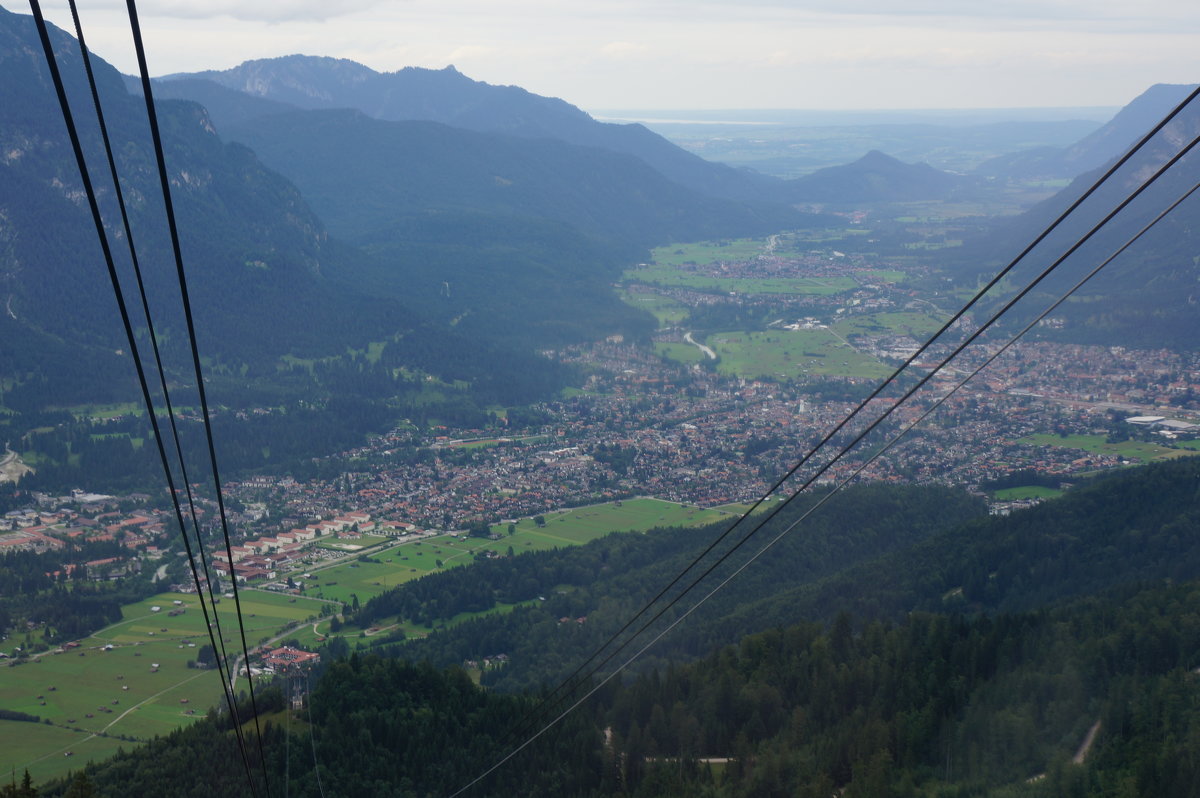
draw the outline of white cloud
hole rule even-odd
[[[514,84],[591,108],[748,107],[933,107],[1021,105],[1117,105],[1152,83],[1195,80],[1195,32],[1200,30],[1200,3],[1189,0],[1025,0],[653,0],[266,0],[256,5],[239,0],[141,0],[142,22],[153,74],[230,67],[246,59],[301,53],[351,58],[383,72],[411,65],[438,68],[454,62],[470,77],[496,84]],[[123,0],[97,0],[82,11],[91,46],[126,72],[133,69]],[[47,8],[48,17],[69,27],[69,14]]]
[[[627,41],[614,41],[606,44],[600,48],[600,52],[607,57],[615,59],[623,59],[640,55],[645,53],[649,50],[645,45],[632,43]]]
[[[456,63],[460,61],[467,62],[491,57],[499,53],[498,49],[494,47],[478,45],[466,45],[457,47],[450,52],[449,57],[450,61]]]
[[[244,0],[148,0],[138,5],[139,16],[150,18],[156,17],[172,19],[201,19],[224,18],[248,22],[265,22],[278,24],[307,21],[324,21],[340,18],[366,10],[381,4],[384,0],[252,0],[248,2]]]

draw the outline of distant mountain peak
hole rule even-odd
[[[861,166],[892,165],[903,163],[899,160],[879,150],[870,150],[857,161],[855,163]]]
[[[976,170],[978,174],[1015,179],[1044,178],[1073,178],[1105,164],[1120,155],[1191,92],[1196,85],[1159,83],[1151,86],[1128,103],[1106,124],[1069,147],[1008,154],[987,161]]]
[[[599,122],[581,109],[561,99],[534,94],[518,86],[494,85],[467,77],[452,64],[439,69],[408,66],[393,72],[380,72],[346,59],[299,55],[248,61],[232,69],[166,76],[165,85],[179,83],[173,96],[219,100],[215,93],[196,84],[199,79],[256,97],[308,110],[352,108],[383,121],[431,121],[465,129],[534,139],[557,139],[574,144],[607,149],[637,156],[675,182],[714,196],[757,201],[783,182],[709,162],[676,146],[640,125],[621,125]],[[236,113],[242,120],[251,112],[244,102]],[[263,115],[277,110],[263,106]]]
[[[962,183],[961,179],[924,163],[908,164],[878,150],[871,150],[859,159],[849,164],[825,168],[789,183],[796,195],[806,201],[849,202],[914,200],[942,197]]]

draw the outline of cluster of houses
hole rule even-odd
[[[121,547],[130,551],[130,557],[115,557],[67,566],[64,571],[70,575],[76,567],[87,567],[89,578],[113,578],[126,572],[113,566],[133,557],[134,552],[144,552],[152,556],[162,553],[161,540],[167,529],[166,519],[161,511],[145,510],[128,513],[113,509],[107,504],[84,505],[77,510],[61,507],[54,509],[23,509],[11,511],[0,517],[0,553],[23,551],[43,552],[63,549],[69,541],[119,541]]]
[[[355,511],[331,519],[277,534],[245,541],[230,548],[231,555],[221,549],[213,554],[215,572],[222,577],[233,575],[241,582],[263,579],[275,579],[278,572],[298,567],[298,554],[319,539],[334,537],[348,541],[360,538],[365,534],[396,536],[410,533],[416,529],[410,524],[372,519],[369,513]]]
[[[340,537],[359,537],[366,531],[372,531],[375,527],[368,513],[352,512],[333,519],[269,536],[252,539],[231,547],[230,552],[219,551],[212,555],[217,564],[213,568],[219,576],[226,577],[232,573],[240,581],[260,579],[274,579],[278,569],[292,560],[296,554],[318,538],[336,535]]]

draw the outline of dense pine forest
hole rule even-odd
[[[1047,611],[975,617],[918,613],[897,624],[839,616],[831,625],[800,624],[751,636],[695,664],[653,671],[628,684],[610,689],[468,793],[476,795],[679,796],[827,796],[841,789],[847,796],[1188,796],[1197,794],[1200,715],[1194,672],[1200,641],[1200,583],[1125,590]],[[300,796],[445,795],[484,771],[512,739],[508,731],[524,720],[534,701],[478,689],[463,672],[356,653],[328,669],[290,729],[282,728],[281,699],[260,699],[271,717],[263,741],[273,789]],[[234,738],[223,718],[215,717],[84,772],[95,795],[250,795]],[[81,795],[79,784],[47,785],[43,795]],[[1094,743],[1083,746],[1094,726]]]

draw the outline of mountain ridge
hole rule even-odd
[[[674,182],[716,196],[742,200],[755,199],[763,189],[777,183],[775,179],[707,161],[676,146],[639,124],[604,124],[563,99],[543,97],[516,86],[489,84],[471,79],[452,67],[436,70],[410,66],[394,72],[379,72],[352,61],[319,56],[291,55],[278,58],[251,60],[229,70],[174,74],[159,80],[164,86],[180,79],[205,80],[258,97],[280,101],[308,109],[357,108],[370,116],[387,121],[427,120],[482,132],[492,132],[531,138],[556,138],[575,144],[608,149],[637,156]],[[340,79],[346,73],[353,73],[350,81]]]

